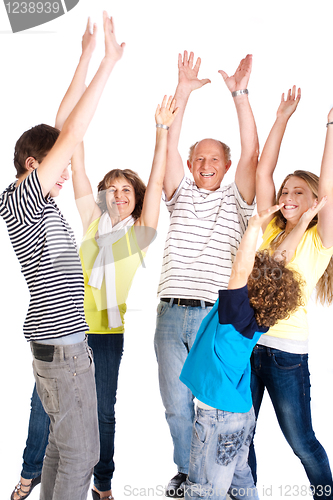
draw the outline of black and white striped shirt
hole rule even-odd
[[[58,338],[75,333],[83,332],[88,330],[83,310],[84,284],[81,265],[77,250],[73,232],[54,201],[51,197],[44,198],[36,170],[35,170],[15,188],[16,183],[11,184],[0,196],[0,213],[6,223],[10,239],[21,266],[21,270],[26,280],[30,294],[30,302],[28,312],[24,324],[24,335],[28,341],[34,341]]]
[[[242,198],[235,183],[221,187],[215,191],[210,191],[198,188],[195,183],[188,178],[184,178],[172,199],[165,203],[171,215],[169,230],[166,241],[158,293],[160,297],[170,297],[198,299],[214,303],[218,297],[218,290],[227,288],[232,265],[238,247],[254,208],[254,204],[248,205]]]

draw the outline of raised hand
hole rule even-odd
[[[96,23],[93,24],[93,30],[91,34],[91,21],[90,16],[88,19],[87,26],[82,38],[82,55],[84,56],[91,57],[96,45],[96,41],[97,27]]]
[[[260,228],[264,222],[276,212],[282,208],[284,204],[285,203],[281,203],[273,206],[256,214],[250,218],[248,223],[248,227],[256,228]]]
[[[281,98],[281,102],[277,111],[277,117],[284,117],[288,119],[295,111],[299,103],[301,96],[301,89],[299,88],[296,96],[296,87],[295,85],[290,89],[289,89],[285,100],[285,94],[283,93]]]
[[[155,114],[155,118],[156,124],[160,124],[167,125],[169,128],[173,122],[178,112],[179,108],[176,108],[176,101],[171,95],[167,101],[167,96],[164,96],[163,100],[161,105],[158,104],[157,109]]]
[[[248,55],[243,59],[242,59],[234,75],[229,77],[223,70],[219,70],[219,72],[222,76],[230,92],[233,92],[237,90],[246,89],[247,87],[252,67],[252,55]]]
[[[105,56],[106,58],[115,62],[121,59],[125,45],[125,42],[119,45],[116,40],[115,36],[114,23],[112,17],[109,18],[107,13],[105,10],[103,13],[103,19],[105,38]]]
[[[318,202],[317,198],[315,200],[311,208],[310,208],[305,212],[301,215],[300,221],[301,223],[305,223],[308,225],[311,221],[325,205],[327,201],[328,198],[329,197],[325,196]]]
[[[201,60],[199,56],[196,62],[193,66],[194,58],[194,53],[190,51],[190,55],[188,57],[188,53],[185,49],[183,58],[180,53],[178,57],[179,81],[179,86],[185,88],[190,92],[199,88],[208,83],[210,83],[210,79],[198,79],[198,73],[200,68]]]

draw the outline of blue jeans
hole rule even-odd
[[[26,479],[33,479],[41,474],[46,447],[48,443],[49,429],[50,420],[42,405],[41,401],[38,395],[35,384],[31,400],[31,407],[28,434],[26,445],[23,455],[23,464],[21,476]]]
[[[296,455],[301,461],[314,492],[313,499],[333,498],[333,481],[328,458],[324,449],[317,439],[312,428],[310,401],[310,376],[308,368],[308,354],[293,354],[260,345],[256,345],[252,353],[251,362],[252,369],[251,386],[254,410],[257,418],[265,389],[267,388],[281,429],[287,441]],[[257,478],[256,469],[256,461],[253,444],[250,446],[249,461],[255,482]]]
[[[94,469],[94,485],[101,491],[106,491],[110,489],[114,468],[113,456],[114,452],[115,416],[114,406],[116,401],[116,394],[119,368],[123,350],[123,334],[89,334],[88,343],[93,350],[95,366],[95,375],[100,438],[100,459]],[[28,436],[23,456],[23,466],[21,474],[22,478],[31,479],[41,474],[46,447],[48,442],[49,424],[49,418],[44,410],[35,387],[32,396]]]
[[[88,343],[93,350],[95,365],[95,372],[97,396],[98,417],[100,438],[100,459],[94,469],[94,484],[99,491],[108,491],[111,487],[111,481],[115,467],[113,459],[114,453],[115,421],[115,407],[119,368],[123,352],[124,334],[88,334]]]
[[[193,427],[189,473],[185,488],[185,500],[196,498],[215,500],[225,500],[228,491],[233,499],[241,500],[247,499],[258,500],[258,495],[247,459],[255,423],[253,407],[248,413],[232,413],[219,410],[209,410],[198,408]]]
[[[194,410],[193,396],[191,391],[178,379],[187,356],[193,344],[201,322],[211,309],[202,302],[202,307],[185,307],[161,301],[157,309],[157,321],[154,341],[158,367],[160,391],[165,410],[166,419],[170,429],[174,447],[174,460],[179,472],[188,473]]]
[[[87,341],[71,345],[48,346],[33,342],[31,346],[33,353],[33,367],[37,391],[44,408],[50,418],[50,432],[43,465],[40,495],[40,500],[70,500],[74,498],[81,500],[86,500],[94,465],[98,462],[99,455],[99,446],[94,445],[99,438],[98,433],[97,402],[94,375],[94,364],[90,348],[87,345]],[[53,353],[45,350],[53,348]]]

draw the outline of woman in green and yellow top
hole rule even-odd
[[[319,214],[309,224],[294,254],[287,257],[289,267],[297,271],[304,279],[303,301],[304,305],[287,319],[278,322],[263,335],[254,349],[251,360],[252,366],[251,389],[256,416],[258,415],[263,395],[266,387],[272,402],[282,432],[295,453],[300,459],[311,485],[311,492],[314,498],[333,498],[333,481],[328,458],[324,449],[316,438],[312,428],[310,404],[310,383],[308,365],[308,344],[307,303],[313,290],[317,285],[317,295],[321,302],[333,303],[333,267],[331,258],[333,254],[333,125],[328,123],[326,143],[321,168],[320,178],[310,172],[298,170],[286,177],[276,196],[273,178],[273,173],[276,166],[283,136],[289,119],[296,109],[300,99],[300,88],[296,96],[296,87],[292,88],[285,99],[283,94],[277,113],[277,117],[263,150],[257,170],[257,203],[259,212],[275,203],[285,203],[276,216],[267,221],[263,228],[263,242],[260,249],[268,248],[275,249],[299,222],[302,222],[302,216],[313,204],[315,199],[327,196],[327,203]],[[249,457],[249,462],[256,482],[256,463],[253,445]],[[333,121],[333,109],[328,116],[328,122]]]

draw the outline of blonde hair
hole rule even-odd
[[[331,305],[333,302],[333,258],[332,256],[325,271],[319,280],[316,286],[316,300],[323,305]],[[302,170],[296,170],[295,172],[288,175],[284,180],[276,196],[276,202],[277,204],[282,192],[282,191],[288,179],[294,176],[300,178],[305,181],[315,198],[318,198],[319,177],[311,172]],[[275,223],[280,229],[284,230],[286,226],[286,220],[280,211],[278,211],[275,218]],[[309,224],[307,230],[318,223],[318,217],[316,215]]]

